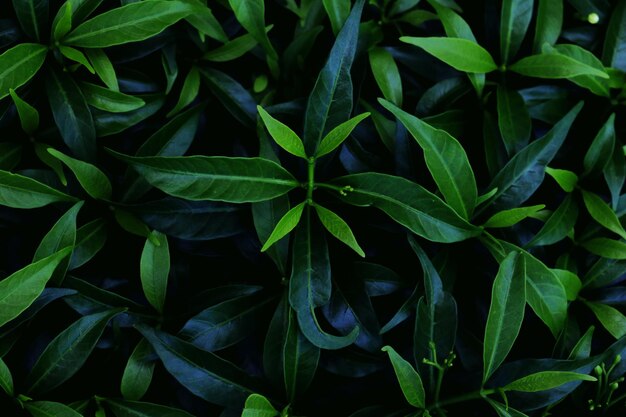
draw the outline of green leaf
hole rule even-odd
[[[626,335],[626,317],[618,310],[608,305],[595,302],[584,302],[592,311],[598,320],[602,325],[611,335],[617,339],[619,339]]]
[[[46,257],[50,256],[64,248],[69,247],[74,248],[76,241],[76,227],[78,213],[82,207],[84,202],[81,201],[77,203],[64,214],[59,219],[41,241],[33,257],[33,262],[39,261]],[[70,259],[69,257],[62,261],[56,268],[52,281],[56,284],[60,284],[65,276],[69,265]]]
[[[104,111],[115,113],[120,113],[132,111],[140,108],[145,105],[145,101],[140,98],[125,94],[95,85],[90,83],[82,82],[80,86],[82,92],[85,97],[86,102],[91,106]]]
[[[82,415],[68,406],[58,402],[42,401],[32,401],[24,403],[25,409],[34,417],[57,417],[61,416],[66,417],[82,417]]]
[[[34,149],[37,156],[41,161],[52,169],[59,179],[59,180],[63,186],[67,186],[67,179],[64,170],[64,164],[56,158],[47,152],[49,145],[39,142],[34,142]]]
[[[475,178],[464,149],[458,141],[443,130],[437,129],[425,122],[405,112],[388,102],[381,101],[382,105],[394,114],[398,119],[408,130],[424,151],[424,157],[429,170],[446,201],[462,218],[469,219],[476,205],[477,193]]]
[[[16,317],[30,306],[37,298],[41,294],[56,268],[64,258],[70,255],[72,248],[66,248],[48,257],[33,263],[19,270],[0,281],[0,327]]]
[[[506,65],[517,53],[525,37],[532,16],[534,0],[504,0],[502,6],[500,25],[500,47],[502,63]]]
[[[256,127],[257,119],[256,102],[249,92],[239,83],[227,74],[213,69],[208,68],[201,70],[201,75],[214,95],[218,98],[230,113],[239,121],[245,125],[252,128]]]
[[[60,72],[55,69],[47,72],[46,89],[50,106],[57,126],[64,142],[77,157],[84,161],[91,161],[95,159],[96,151],[96,134],[91,112],[78,86],[68,74]]]
[[[0,55],[0,99],[9,95],[9,90],[14,88],[14,90],[28,82],[39,70],[44,63],[48,50],[46,46],[37,44],[27,43],[23,43],[17,45]],[[24,2],[27,0],[15,0]]]
[[[296,133],[286,125],[274,118],[265,110],[261,106],[257,106],[258,113],[268,131],[276,143],[282,148],[293,155],[306,159],[307,157],[302,141]]]
[[[144,40],[158,34],[181,19],[193,13],[193,8],[181,2],[175,0],[165,1],[155,1],[130,3],[124,6],[107,11],[81,24],[68,34],[63,40],[64,44],[86,48],[101,48]]]
[[[210,200],[240,203],[263,201],[285,194],[299,185],[290,173],[274,162],[261,158],[241,158],[196,156],[184,157],[132,157],[119,154],[109,150],[116,158],[128,163],[153,186],[168,194],[190,200]]]
[[[273,383],[284,389],[290,402],[306,391],[312,381],[317,369],[320,356],[320,349],[309,342],[299,328],[295,311],[290,307],[287,290],[278,305],[269,326],[263,349],[263,366],[266,374]]]
[[[592,340],[595,328],[594,326],[590,326],[585,333],[579,340],[573,348],[570,354],[567,359],[571,360],[574,359],[584,359],[590,356]]]
[[[370,113],[366,112],[352,118],[340,124],[334,128],[322,139],[316,152],[316,159],[332,152],[346,140],[357,125],[364,119],[370,115]]]
[[[53,156],[62,162],[72,171],[83,188],[89,195],[95,199],[106,200],[110,200],[112,193],[112,186],[107,176],[98,168],[94,165],[77,159],[72,158],[52,148],[48,148],[48,152]]]
[[[85,67],[90,73],[95,74],[95,70],[82,52],[74,48],[66,46],[59,46],[59,51],[64,57],[81,65]]]
[[[402,101],[403,97],[402,84],[398,68],[392,55],[385,49],[377,46],[376,48],[370,49],[368,53],[370,66],[376,82],[381,90],[385,99],[391,102],[398,107],[402,107]]]
[[[174,108],[168,112],[167,117],[170,117],[178,113],[194,101],[198,95],[200,87],[200,73],[196,67],[192,67],[190,71],[184,81],[178,101]]]
[[[260,251],[264,252],[272,246],[276,242],[281,239],[293,230],[299,222],[306,203],[302,202],[291,209],[281,218],[266,241]]]
[[[103,400],[116,417],[154,417],[158,416],[171,417],[192,417],[192,415],[182,410],[161,405],[144,402],[130,401],[110,399]]]
[[[451,8],[443,6],[436,2],[431,0],[430,4],[434,7],[444,27],[446,35],[451,38],[461,38],[476,42],[476,39],[470,27],[461,16],[454,12]],[[485,74],[475,73],[467,73],[468,78],[472,83],[479,96],[482,96],[485,83]]]
[[[602,59],[605,66],[615,68],[626,71],[626,53],[624,50],[624,45],[626,42],[626,4],[622,1],[617,3],[612,12],[604,40]]]
[[[467,39],[442,37],[422,37],[424,38],[402,36],[400,41],[416,46],[423,49],[428,53],[441,60],[447,64],[460,71],[470,73],[488,73],[497,69],[497,66],[488,51],[487,51],[475,42]]]
[[[31,178],[5,171],[0,170],[0,205],[16,208],[28,209],[42,207],[52,203],[61,202],[74,202],[78,200],[71,196],[65,194],[42,183]]]
[[[314,87],[309,97],[305,116],[303,137],[306,153],[310,155],[315,155],[321,140],[330,130],[349,119],[353,106],[353,87],[350,73],[356,50],[359,33],[359,24],[364,3],[364,0],[357,0],[349,16],[337,37],[326,62],[319,74]]]
[[[6,394],[10,396],[14,396],[14,387],[13,378],[11,372],[3,360],[0,357],[0,387]]]
[[[425,408],[426,404],[425,394],[421,378],[417,372],[410,363],[405,360],[390,346],[386,346],[380,349],[388,354],[395,372],[397,378],[403,393],[408,403],[417,408]]]
[[[317,204],[314,204],[315,209],[322,224],[323,224],[327,231],[351,248],[362,257],[365,257],[365,254],[357,242],[352,231],[346,222],[333,212]]]
[[[539,0],[537,13],[534,39],[533,44],[533,49],[534,53],[540,53],[544,44],[553,45],[558,39],[560,35],[563,22],[563,0]]]
[[[510,209],[498,212],[489,218],[483,225],[483,227],[490,228],[501,228],[510,227],[531,216],[546,207],[542,204],[533,206]]]
[[[603,172],[605,180],[611,195],[611,204],[613,208],[617,207],[622,188],[626,179],[626,159],[621,144],[617,141],[615,147],[612,153],[611,159],[604,169]]]
[[[11,88],[9,92],[16,106],[19,115],[20,121],[22,128],[28,135],[32,135],[39,127],[39,114],[37,110],[25,101],[20,98],[15,91]]]
[[[351,4],[350,0],[323,0],[323,6],[329,18],[331,25],[333,33],[337,35],[343,26],[350,13],[350,8]]]
[[[106,54],[100,49],[86,49],[85,53],[91,63],[96,74],[110,90],[118,92],[119,88],[118,82],[114,67]]]
[[[525,103],[520,94],[516,91],[499,85],[497,89],[497,102],[498,124],[503,141],[508,154],[513,155],[528,144],[531,134],[532,125],[529,113]]]
[[[584,202],[587,209],[592,218],[607,229],[617,234],[626,240],[626,232],[621,224],[619,219],[616,214],[604,200],[596,194],[585,190],[581,190]]]
[[[155,230],[151,232],[151,237],[146,240],[142,253],[140,263],[140,274],[143,291],[147,299],[150,303],[159,313],[163,313],[166,297],[168,278],[170,270],[170,254],[167,236]]]
[[[132,234],[146,238],[154,239],[150,229],[138,217],[131,213],[125,210],[119,208],[115,208],[114,215],[115,219],[121,228]],[[156,245],[159,242],[157,241],[152,242]]]
[[[594,254],[604,258],[611,259],[622,260],[626,259],[626,243],[616,240],[605,238],[595,238],[584,242],[581,244],[585,249]]]
[[[254,37],[248,33],[247,33],[225,43],[225,44],[207,52],[202,57],[202,59],[214,62],[226,62],[237,59],[253,49],[259,44]],[[270,30],[266,28],[267,31]]]
[[[89,315],[81,318],[64,330],[52,340],[38,358],[26,380],[27,392],[40,394],[49,391],[65,382],[81,368],[90,355],[108,323],[111,319],[123,310],[117,309]]]
[[[56,41],[61,39],[71,30],[72,24],[72,2],[68,1],[60,8],[57,15],[54,20],[52,27],[52,39]]]
[[[33,38],[40,42],[43,30],[48,21],[49,7],[49,0],[12,0],[13,8],[14,9],[23,31],[31,38]]]
[[[571,44],[561,44],[554,47],[547,45],[543,45],[543,53],[550,53],[561,54],[594,68],[599,71],[606,72],[606,70],[599,59],[591,52],[577,45]],[[609,87],[610,79],[602,78],[596,76],[584,75],[580,75],[568,79],[580,86],[589,90],[593,93],[600,96],[606,97],[610,97]]]
[[[485,397],[485,399],[492,407],[495,410],[499,417],[528,417],[527,415],[508,406],[509,405],[504,405]]]
[[[578,216],[578,206],[574,200],[573,195],[568,195],[548,219],[536,235],[524,246],[529,247],[547,245],[553,244],[565,238],[574,226]]]
[[[400,177],[371,172],[351,175],[334,179],[332,184],[348,191],[338,195],[339,199],[350,204],[358,206],[374,206],[382,210],[393,219],[413,232],[429,240],[437,242],[454,242],[464,240],[477,235],[481,233],[480,229],[471,225],[440,199],[417,184]]]
[[[180,383],[195,395],[209,402],[225,406],[241,407],[245,399],[251,394],[259,391],[257,381],[231,363],[211,353],[199,349],[192,345],[166,333],[140,324],[137,328],[150,343],[162,362],[166,370]]]
[[[493,179],[487,189],[498,188],[497,192],[494,196],[492,205],[497,209],[505,209],[519,206],[531,196],[543,181],[545,167],[554,157],[564,141],[574,120],[582,108],[581,102],[572,109],[541,138],[534,141],[516,154]]]
[[[19,163],[21,159],[22,150],[22,146],[23,145],[9,142],[0,142],[0,170],[11,170]]]
[[[501,263],[492,287],[491,302],[485,330],[483,358],[484,367],[483,378],[483,384],[503,362],[512,348],[521,328],[523,320],[526,301],[526,271],[525,258],[512,251]]]
[[[280,414],[271,404],[268,399],[261,395],[257,394],[251,394],[246,400],[243,411],[242,417],[271,417],[280,416]]]
[[[545,172],[553,178],[565,192],[571,193],[575,188],[577,184],[578,180],[578,176],[571,171],[567,170],[550,168],[551,167],[546,167]]]
[[[270,41],[265,28],[265,5],[263,0],[250,0],[242,2],[237,0],[229,0],[229,3],[239,23],[253,36],[266,52],[268,65],[274,77],[278,78],[280,69],[278,65],[278,55]]]
[[[311,208],[307,204],[304,217],[296,230],[292,251],[292,270],[289,282],[289,301],[291,306],[296,312],[300,329],[307,339],[314,345],[323,349],[340,349],[353,343],[359,332],[358,326],[353,328],[349,334],[344,336],[337,336],[326,333],[321,327],[315,315],[315,309],[329,303],[332,288],[329,256],[326,241],[323,233],[317,228],[311,213]]]
[[[615,130],[615,113],[612,113],[600,130],[594,139],[584,157],[583,164],[585,170],[582,176],[601,173],[609,163],[615,146],[616,137]]]
[[[564,269],[551,269],[559,279],[565,290],[568,301],[573,301],[577,299],[578,294],[582,287],[582,283],[580,279],[576,274]]]
[[[69,266],[69,270],[76,269],[83,265],[93,258],[103,247],[107,239],[107,224],[104,219],[100,218],[92,221],[79,228],[76,233],[75,246],[71,258]]]
[[[136,401],[142,398],[148,390],[152,380],[155,364],[151,358],[153,351],[147,340],[142,338],[136,346],[129,358],[125,367],[120,384],[120,390],[124,399]]]
[[[596,378],[588,375],[574,372],[560,371],[543,371],[537,373],[531,374],[514,381],[502,388],[505,390],[511,391],[532,392],[536,392],[543,391],[558,387],[564,384],[575,381],[589,381],[593,382],[598,380]]]
[[[519,74],[531,77],[553,79],[569,78],[584,75],[596,76],[601,78],[608,79],[607,73],[562,54],[539,54],[523,58],[512,65],[508,69]]]
[[[221,26],[219,21],[214,16],[210,8],[208,8],[204,1],[198,0],[183,0],[184,3],[194,6],[193,13],[186,17],[186,20],[201,33],[221,42],[228,42],[228,37]]]

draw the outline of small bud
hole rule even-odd
[[[617,382],[614,382],[609,385],[609,389],[612,391],[614,391],[618,389],[619,385]]]
[[[601,376],[603,372],[601,367],[599,365],[594,368],[594,372],[597,376]]]
[[[591,24],[596,24],[599,22],[600,18],[598,14],[596,13],[590,13],[587,17],[587,21]]]
[[[614,359],[613,364],[617,364],[621,362],[621,356],[619,353]]]

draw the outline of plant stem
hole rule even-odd
[[[426,408],[429,411],[434,410],[450,405],[459,403],[483,398],[496,392],[496,389],[485,389],[473,392],[454,397],[441,401],[437,401],[432,405]]]
[[[608,404],[607,408],[609,408],[615,405],[621,401],[622,401],[626,400],[626,393],[621,395],[620,396],[613,400]]]
[[[308,204],[313,204],[313,191],[315,187],[315,180],[314,176],[315,172],[315,158],[311,157],[308,160],[308,174],[307,191],[306,200]]]

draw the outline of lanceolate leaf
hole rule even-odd
[[[95,159],[96,149],[96,133],[91,113],[82,93],[79,88],[69,75],[56,70],[52,70],[47,73],[46,88],[50,105],[56,124],[65,143],[76,156],[84,161],[91,161]]]
[[[22,128],[27,134],[31,135],[38,129],[39,125],[39,114],[37,110],[25,101],[20,98],[11,87],[9,91],[18,111]]]
[[[527,200],[541,184],[544,177],[545,167],[554,157],[564,141],[574,120],[582,108],[581,102],[571,110],[543,137],[534,141],[516,154],[493,179],[488,189],[498,188],[498,190],[494,196],[494,206],[498,209],[504,209],[517,206]]]
[[[417,118],[403,111],[389,102],[381,101],[382,104],[398,118],[424,150],[424,156],[428,167],[439,189],[444,196],[447,203],[466,219],[470,217],[476,204],[477,192],[475,178],[464,149],[459,142],[445,131],[437,129]]]
[[[427,37],[423,38],[411,37],[400,37],[401,41],[414,45],[423,49],[430,54],[443,61],[457,70],[469,73],[488,73],[498,68],[490,54],[483,48],[475,42],[467,39],[458,38],[436,37]]]
[[[619,1],[612,12],[605,37],[602,58],[602,60],[605,66],[619,69],[626,72],[626,54],[624,46],[626,42],[626,5],[623,1]]]
[[[261,249],[261,252],[264,252],[276,242],[284,237],[288,234],[298,225],[306,203],[302,202],[291,209],[281,218]]]
[[[109,320],[123,310],[111,310],[83,317],[75,322],[53,339],[35,363],[27,379],[26,384],[29,393],[41,393],[46,392],[60,385],[77,372],[83,365],[91,353],[103,332]]]
[[[538,8],[536,20],[535,35],[533,45],[533,49],[535,53],[540,53],[545,42],[552,46],[557,40],[560,35],[563,21],[563,0],[538,0]]]
[[[145,101],[138,97],[128,95],[89,83],[84,82],[79,85],[83,93],[88,104],[100,110],[116,113],[123,113],[138,109],[145,105]]]
[[[353,103],[353,89],[350,71],[356,50],[359,31],[359,24],[364,0],[357,0],[349,16],[337,37],[328,59],[321,71],[312,92],[309,97],[305,119],[303,140],[307,154],[311,155],[315,154],[323,136],[336,126],[348,119],[352,111]]]
[[[30,37],[40,41],[46,25],[48,23],[49,7],[49,0],[11,0],[18,19],[22,28],[26,34]]]
[[[574,196],[568,195],[548,219],[543,226],[530,242],[526,244],[527,247],[543,245],[550,245],[559,241],[565,238],[574,225],[578,216],[578,206],[575,201]]]
[[[152,231],[151,238],[147,238],[142,252],[140,264],[140,273],[142,286],[146,297],[150,303],[159,313],[163,313],[166,297],[168,278],[170,270],[170,256],[167,236],[157,231]]]
[[[153,354],[153,350],[147,340],[142,338],[133,351],[128,360],[121,379],[120,388],[123,397],[127,400],[140,400],[147,391],[152,380],[155,363],[156,362],[149,357]]]
[[[248,395],[259,391],[258,382],[231,363],[209,352],[203,351],[188,343],[166,333],[146,326],[137,327],[143,335],[150,343],[161,360],[166,370],[193,394],[209,402],[221,405],[241,407]]]
[[[526,275],[525,258],[512,251],[501,263],[492,288],[491,304],[485,330],[483,358],[484,367],[483,376],[483,382],[487,381],[492,374],[506,358],[513,345],[521,327],[524,315],[524,310],[526,302]]]
[[[538,55],[534,55],[523,58],[508,68],[512,71],[526,76],[533,77],[553,79],[567,78],[585,75],[595,76],[608,79],[608,75],[604,72],[567,56],[559,54],[542,54]]]
[[[425,394],[422,382],[420,377],[416,370],[412,367],[410,363],[405,360],[389,346],[386,346],[381,349],[388,353],[402,391],[408,403],[417,408],[425,408],[426,404]]]
[[[307,158],[302,141],[295,132],[287,126],[274,118],[268,113],[261,106],[257,106],[257,109],[262,120],[268,131],[276,143],[289,153],[302,158]]]
[[[28,209],[33,208],[42,207],[52,203],[61,202],[75,202],[76,199],[31,178],[5,171],[0,170],[0,205],[16,208]]]
[[[596,378],[588,375],[573,372],[557,371],[545,371],[532,374],[524,377],[512,382],[503,388],[504,390],[511,391],[533,392],[542,391],[557,387],[566,383],[574,381],[596,381]]]
[[[324,331],[317,319],[315,309],[329,303],[331,291],[331,272],[327,245],[324,236],[314,222],[310,206],[307,206],[302,219],[296,231],[292,250],[293,256],[291,277],[289,283],[289,298],[290,304],[297,314],[298,322],[303,333],[312,344],[324,349],[338,349],[354,343],[360,329],[356,326],[347,336],[335,336]]]
[[[486,221],[483,225],[483,227],[492,228],[500,228],[512,226],[543,209],[546,205],[534,205],[536,206],[525,207],[521,207],[502,211],[495,214]]]
[[[357,242],[350,228],[346,222],[333,212],[317,204],[314,205],[314,206],[320,220],[328,232],[347,245],[364,258],[365,254]]]
[[[54,149],[49,148],[48,152],[61,161],[72,171],[83,188],[90,196],[96,199],[106,200],[110,199],[112,192],[112,186],[107,176],[97,167],[89,163],[76,159],[70,157]]]
[[[597,194],[582,190],[583,199],[588,212],[596,221],[609,230],[617,234],[626,240],[626,232],[620,222],[616,214],[605,201],[600,198]]]
[[[16,317],[30,306],[42,292],[46,284],[61,261],[71,254],[71,248],[65,248],[56,253],[39,261],[33,263],[25,267],[0,281],[0,327]]]
[[[22,43],[8,50],[0,55],[0,99],[9,95],[9,90],[18,88],[30,80],[39,70],[43,64],[47,53],[47,48],[43,45],[26,43]],[[24,2],[29,0],[22,0]]]
[[[193,8],[188,5],[178,1],[156,1],[134,2],[99,15],[81,24],[68,34],[63,40],[64,44],[87,48],[102,48],[146,39],[159,33],[169,26],[193,12]]]
[[[192,415],[179,409],[151,403],[134,401],[108,399],[104,400],[107,406],[111,409],[116,417],[154,417],[158,416],[177,417],[192,417]]]
[[[461,218],[456,212],[437,197],[420,186],[403,178],[377,173],[363,173],[338,178],[333,180],[333,184],[340,187],[350,187],[342,194],[338,194],[338,198],[350,204],[358,206],[374,206],[382,210],[399,223],[403,225],[413,232],[427,239],[438,242],[451,242],[463,240],[479,234],[480,230],[471,225]]]
[[[271,405],[268,399],[261,395],[257,394],[251,394],[246,400],[243,412],[241,417],[274,417],[282,415]]]
[[[515,56],[521,45],[524,38],[532,16],[534,0],[505,0],[502,5],[502,9],[500,27],[500,47],[502,63],[507,64],[513,56]]]
[[[3,360],[0,357],[0,387],[7,395],[12,396],[14,395],[14,387],[13,378],[11,372]]]
[[[373,74],[376,81],[383,94],[384,98],[399,107],[402,107],[403,92],[402,91],[402,85],[398,68],[391,54],[386,50],[382,48],[375,48],[369,51],[369,59]]]
[[[291,174],[274,162],[261,158],[241,158],[197,156],[183,157],[131,157],[120,154],[114,153],[116,157],[128,163],[153,186],[173,196],[193,200],[210,200],[240,203],[245,202],[254,202],[268,200],[286,193],[299,185]]]
[[[58,402],[42,401],[33,401],[25,403],[25,409],[34,417],[54,417],[58,416],[69,417],[82,417],[82,415],[68,406]]]
[[[364,119],[370,115],[370,113],[364,113],[350,119],[347,121],[342,123],[330,131],[322,140],[318,148],[315,156],[318,158],[331,152],[343,143],[358,124]]]
[[[498,124],[501,135],[508,154],[513,155],[528,144],[532,128],[531,121],[525,102],[518,92],[498,85],[497,94]]]
[[[615,129],[614,125],[615,117],[615,113],[611,114],[594,139],[585,155],[583,162],[585,172],[582,176],[589,174],[597,174],[603,171],[606,166],[610,162],[615,144]]]
[[[585,304],[589,307],[605,329],[614,337],[618,340],[626,334],[626,317],[618,310],[608,305],[600,303],[588,302]]]

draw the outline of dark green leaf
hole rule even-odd
[[[39,261],[33,263],[21,269],[0,281],[0,327],[16,317],[30,306],[42,292],[46,284],[61,261],[70,255],[72,248],[65,248],[60,251]]]
[[[480,230],[466,222],[453,210],[436,196],[414,183],[403,178],[377,173],[361,173],[338,178],[332,181],[335,185],[346,190],[343,194],[339,193],[338,198],[350,204],[358,206],[374,206],[382,210],[399,223],[403,225],[413,232],[427,239],[438,242],[451,242],[463,240],[480,234]]]
[[[556,42],[560,35],[563,21],[563,0],[539,0],[536,22],[533,46],[533,51],[536,53],[540,53],[544,44],[552,45]]]
[[[170,270],[170,254],[167,236],[157,231],[153,231],[150,238],[146,240],[142,253],[140,263],[140,274],[143,291],[147,299],[150,303],[159,313],[163,313],[166,297],[168,278]]]
[[[508,154],[513,155],[527,145],[530,138],[532,125],[530,117],[525,103],[522,97],[517,91],[498,85],[497,92],[498,126]]]
[[[68,34],[63,40],[64,44],[87,48],[102,48],[147,39],[161,32],[169,26],[192,13],[194,9],[186,4],[175,0],[165,1],[158,1],[153,1],[131,3],[122,7],[116,8],[101,14],[81,24]]]
[[[532,16],[534,0],[503,0],[500,27],[500,47],[502,63],[506,65],[517,53],[524,39]]]
[[[557,242],[566,237],[574,225],[578,216],[578,207],[572,195],[568,195],[548,219],[540,230],[526,246],[527,247],[546,245],[550,245]]]
[[[100,49],[88,49],[84,51],[92,65],[95,72],[98,76],[109,89],[113,91],[119,91],[119,86],[115,70],[107,55]]]
[[[72,324],[53,339],[36,361],[26,381],[27,393],[41,393],[46,392],[60,385],[76,373],[83,365],[90,355],[108,323],[113,317],[123,311],[118,309],[106,311],[83,317]]]
[[[200,71],[213,94],[217,97],[231,114],[240,122],[250,127],[256,126],[256,109],[257,103],[251,95],[243,86],[230,76],[222,72],[212,69],[204,69]]]
[[[132,111],[140,108],[145,105],[145,101],[138,97],[128,95],[109,89],[105,88],[89,83],[84,82],[79,85],[85,98],[86,102],[91,106],[101,110],[116,113],[120,113]]]
[[[84,54],[80,51],[74,48],[66,46],[61,45],[59,48],[59,52],[66,58],[76,63],[85,67],[90,73],[95,74],[95,70],[89,62]]]
[[[626,72],[626,54],[624,46],[626,43],[626,3],[620,0],[617,4],[611,15],[610,20],[605,37],[602,58],[604,66],[616,68]]]
[[[31,135],[38,129],[39,125],[39,114],[37,110],[25,101],[20,98],[15,91],[11,88],[9,92],[16,106],[19,115],[22,128],[27,134]]]
[[[91,113],[82,93],[77,85],[69,75],[55,70],[51,70],[47,73],[46,88],[48,99],[56,124],[65,143],[76,156],[84,161],[91,161],[95,159],[96,151],[96,133]]]
[[[621,260],[626,259],[626,243],[616,240],[605,238],[595,238],[582,243],[582,246],[590,252],[604,258]]]
[[[112,193],[112,186],[107,176],[98,168],[94,165],[77,159],[72,158],[52,148],[48,148],[48,152],[63,163],[72,171],[83,188],[92,198],[103,200],[110,200]]]
[[[334,34],[337,35],[343,26],[345,22],[349,15],[350,11],[351,2],[348,0],[323,0],[323,5],[326,12],[329,18],[332,28]]]
[[[605,329],[614,337],[618,340],[626,334],[626,317],[618,310],[608,305],[594,302],[586,302],[585,304],[589,307]]]
[[[39,70],[43,64],[48,50],[44,45],[26,43],[22,43],[8,50],[0,55],[0,99],[9,95],[9,90],[14,88],[14,90],[28,82]],[[29,0],[15,0],[22,2],[31,1]]]
[[[312,92],[309,97],[305,117],[303,138],[307,155],[315,155],[320,142],[330,130],[347,120],[352,112],[353,104],[353,86],[350,72],[356,51],[359,29],[359,23],[364,3],[364,0],[357,0],[348,18],[338,35],[325,65],[320,72]]]
[[[436,37],[425,37],[421,38],[404,36],[400,38],[401,41],[421,48],[430,54],[443,61],[457,70],[469,73],[487,73],[496,70],[497,66],[488,51],[487,51],[475,42],[467,39],[458,38]]]
[[[238,203],[264,201],[284,194],[300,185],[292,175],[274,162],[261,158],[239,158],[198,156],[182,157],[131,157],[109,151],[119,159],[128,163],[153,186],[173,196],[184,198],[190,200],[212,200]]]
[[[3,360],[0,357],[0,388],[2,388],[6,394],[10,396],[14,396],[14,387],[13,378],[11,372]]]
[[[216,62],[225,62],[237,59],[253,49],[258,43],[254,37],[248,33],[229,41],[223,45],[204,54],[202,58],[209,61]]]
[[[523,320],[526,301],[526,271],[525,258],[512,251],[501,263],[492,287],[491,302],[485,330],[483,358],[484,365],[483,378],[483,384],[502,363],[510,351],[519,333]]]
[[[72,24],[72,3],[68,1],[59,9],[58,13],[53,22],[52,31],[52,38],[56,41],[60,40],[71,30]]]
[[[405,112],[388,102],[380,101],[383,105],[396,116],[412,135],[424,151],[424,157],[430,172],[449,205],[463,218],[469,218],[474,210],[477,196],[476,183],[473,172],[464,149],[457,140],[444,131],[434,128],[427,123]]]
[[[410,363],[405,360],[390,346],[386,346],[381,349],[388,354],[391,361],[399,383],[403,393],[408,403],[417,408],[425,408],[426,404],[425,394],[422,382],[420,377],[416,370],[412,367]]]
[[[398,107],[402,107],[402,102],[403,96],[402,85],[399,71],[396,63],[391,54],[383,48],[377,47],[369,51],[369,60],[373,75],[378,85],[382,92],[385,99],[391,102]]]
[[[75,246],[71,258],[69,266],[69,271],[78,268],[86,263],[96,255],[103,247],[107,239],[107,223],[102,219],[96,219],[79,228],[76,232]]]
[[[196,67],[192,67],[192,68],[185,79],[182,87],[178,102],[175,106],[167,115],[168,118],[178,113],[183,109],[193,102],[199,94],[200,84],[200,73]]]
[[[585,190],[581,190],[586,208],[592,218],[607,229],[617,234],[626,240],[626,232],[620,222],[616,214],[604,200],[596,194]]]
[[[82,414],[78,413],[68,406],[58,402],[40,401],[25,402],[25,409],[34,417],[82,417]]]
[[[116,417],[154,417],[158,416],[171,417],[192,417],[192,415],[182,410],[161,405],[144,402],[117,400],[111,399],[106,399],[105,402],[107,406],[111,409]]]
[[[151,358],[153,351],[147,340],[142,338],[136,346],[128,360],[121,379],[120,388],[122,395],[126,400],[131,400],[135,401],[139,400],[144,396],[148,389],[152,380],[155,363]]]
[[[22,28],[26,34],[30,37],[40,41],[43,33],[48,22],[49,6],[49,0],[12,0],[13,7]]]
[[[603,171],[611,159],[615,144],[615,128],[614,123],[615,119],[615,115],[613,112],[600,130],[594,139],[584,157],[583,164],[585,171],[583,176],[591,174],[597,174]]]
[[[145,326],[137,327],[143,335],[150,343],[162,362],[167,371],[192,393],[205,400],[220,405],[241,407],[247,396],[260,390],[255,389],[259,383],[245,372],[229,362],[209,352],[203,351],[188,343],[161,331]]]

